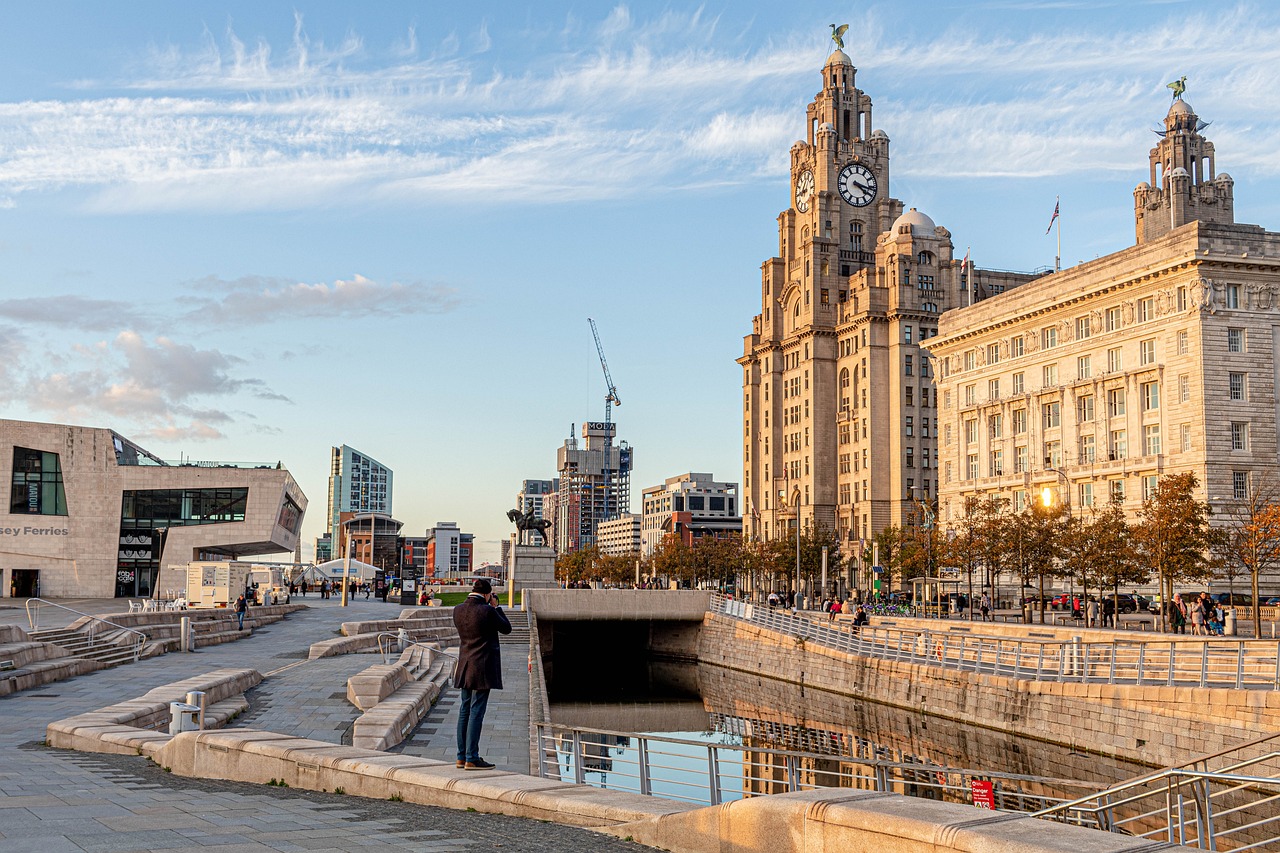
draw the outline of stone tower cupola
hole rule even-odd
[[[1150,152],[1150,181],[1139,184],[1134,193],[1136,242],[1140,244],[1153,240],[1191,221],[1200,220],[1231,225],[1234,221],[1233,182],[1229,175],[1216,173],[1214,145],[1200,133],[1209,124],[1200,120],[1190,105],[1179,96],[1175,98],[1164,120],[1164,130],[1155,131],[1162,139]]]

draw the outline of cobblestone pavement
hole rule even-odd
[[[647,848],[582,830],[529,820],[261,786],[175,777],[140,757],[91,755],[40,747],[46,722],[138,696],[155,686],[223,667],[253,667],[265,673],[300,662],[311,642],[332,636],[341,621],[357,618],[386,618],[399,612],[399,606],[360,600],[347,609],[309,597],[311,608],[255,632],[251,638],[186,654],[174,653],[0,698],[0,853],[128,853],[132,851],[193,851],[215,846],[219,853],[261,853],[265,851],[354,851],[358,850],[469,851],[503,849],[526,851],[639,851]],[[271,680],[278,691],[254,711],[262,728],[288,719],[287,703],[338,703],[331,695],[345,689],[346,674],[380,660],[374,655],[332,658],[284,670]],[[503,714],[526,713],[519,700],[528,695],[512,683],[489,709],[485,735],[505,728],[527,739],[527,722],[504,721]],[[299,717],[298,728],[311,725],[329,713],[327,709],[311,719]],[[322,673],[322,678],[311,677],[313,696],[303,689],[309,673]],[[336,721],[325,740],[337,741]]]

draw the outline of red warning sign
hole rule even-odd
[[[992,782],[983,780],[975,779],[971,781],[971,790],[972,802],[975,807],[994,810],[995,808],[994,787]]]

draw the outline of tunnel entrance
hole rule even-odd
[[[538,624],[549,701],[553,703],[597,702],[665,702],[697,699],[699,695],[696,672],[696,626],[687,622],[594,620],[588,621],[558,621]]]

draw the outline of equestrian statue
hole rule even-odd
[[[544,543],[550,545],[549,531],[553,523],[547,519],[537,518],[532,510],[527,513],[521,513],[517,508],[506,512],[507,518],[515,524],[518,532],[518,544],[526,544],[527,534],[531,531],[541,534]]]

